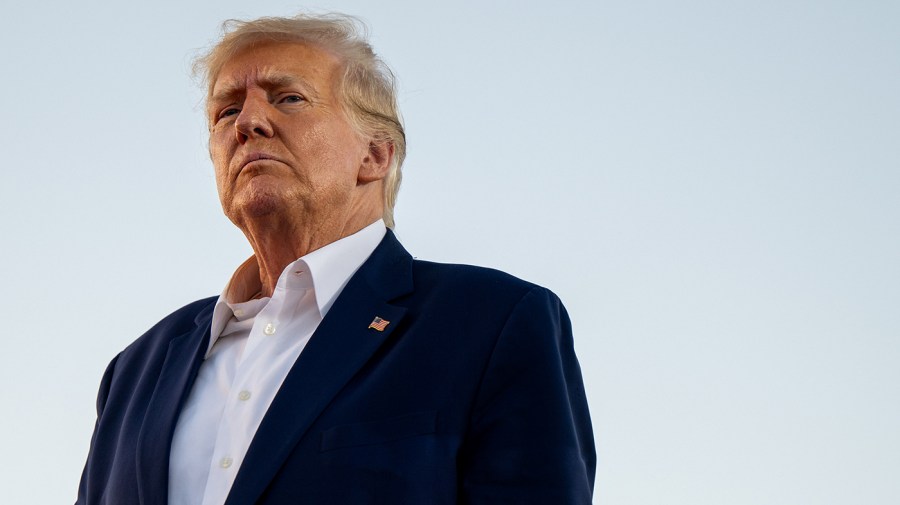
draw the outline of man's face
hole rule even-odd
[[[337,95],[340,62],[334,55],[317,47],[298,43],[270,42],[256,45],[239,52],[224,65],[216,78],[207,106],[210,128],[210,153],[215,168],[218,190],[225,214],[243,230],[248,219],[286,211],[310,224],[327,222],[371,204],[371,189],[363,191],[358,188],[361,164],[368,154],[368,142],[358,134],[347,120]]]

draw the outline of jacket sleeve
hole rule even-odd
[[[98,483],[92,481],[90,473],[92,462],[94,455],[94,448],[98,441],[98,426],[107,401],[118,356],[115,357],[110,363],[103,375],[100,384],[96,403],[97,417],[91,441],[87,460],[82,475],[78,491],[76,505],[89,505],[88,496],[96,493],[95,492],[89,493],[89,488],[95,488],[99,485],[103,486],[106,483]]]
[[[461,503],[473,505],[525,504],[586,505],[591,503],[596,461],[592,430],[580,368],[574,352],[570,320],[559,299],[547,289],[535,287],[520,300],[509,317],[496,343],[483,377],[473,410],[467,437],[463,444],[460,463]]]

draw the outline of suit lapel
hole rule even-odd
[[[171,340],[153,393],[138,437],[136,461],[139,496],[143,505],[167,504],[168,492],[168,476],[170,449],[175,426],[182,406],[196,377],[209,341],[210,322],[214,303],[204,308],[195,319],[197,326],[194,330]]]
[[[226,505],[241,505],[255,502],[294,448],[320,414],[398,326],[406,311],[403,307],[392,305],[388,302],[412,290],[412,259],[397,241],[392,232],[388,231],[386,236],[370,257],[351,279],[312,337],[287,376],[257,430],[226,501]],[[376,316],[390,322],[381,332],[369,326]]]

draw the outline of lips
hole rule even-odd
[[[264,160],[269,160],[281,162],[281,160],[276,157],[266,153],[260,152],[251,152],[242,158],[240,164],[240,168],[237,173],[239,173],[249,164],[257,161]]]

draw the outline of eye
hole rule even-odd
[[[279,103],[299,103],[306,100],[303,96],[296,94],[289,94],[282,97],[279,101]]]
[[[217,119],[221,119],[230,116],[240,113],[240,109],[232,107],[224,109],[219,113]]]

